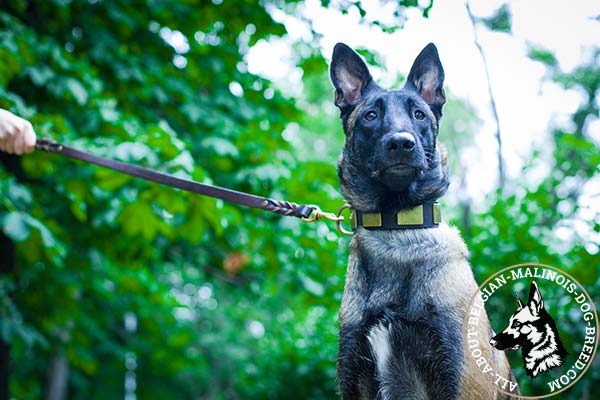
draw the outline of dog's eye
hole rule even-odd
[[[377,118],[377,114],[375,111],[371,110],[364,115],[364,118],[368,121],[372,121],[376,119]]]
[[[416,110],[414,113],[414,117],[418,120],[422,120],[426,117],[425,116],[424,112],[420,110]]]

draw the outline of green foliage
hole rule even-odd
[[[549,50],[533,47],[531,47],[528,54],[529,58],[533,60],[541,62],[549,67],[555,67],[558,65],[558,61],[552,52],[548,51]]]
[[[504,3],[491,17],[485,18],[480,18],[480,21],[489,29],[495,31],[509,33],[512,31],[512,24],[511,22],[512,14],[508,3]]]
[[[358,11],[361,22],[370,24],[377,27],[386,33],[392,33],[399,29],[402,29],[406,20],[405,12],[407,8],[415,8],[419,10],[423,17],[427,18],[431,9],[433,8],[434,0],[429,0],[428,4],[414,0],[404,0],[396,1],[382,0],[377,6],[391,6],[391,13],[393,17],[393,22],[387,23],[373,18],[369,15],[367,7],[360,1],[340,2],[336,5],[341,13],[346,14],[352,11]],[[330,0],[322,0],[321,3],[325,6],[329,6]],[[375,4],[371,3],[371,7]]]
[[[125,352],[137,354],[138,395],[142,398],[171,398],[175,392],[182,398],[288,397],[289,386],[279,383],[308,376],[329,376],[312,397],[335,392],[334,370],[336,293],[341,290],[341,279],[330,279],[324,274],[341,275],[337,239],[323,225],[316,234],[313,228],[148,183],[53,155],[37,153],[22,160],[22,167],[31,183],[22,184],[2,170],[0,227],[17,245],[19,263],[15,277],[2,277],[2,338],[13,343],[12,395],[20,399],[40,397],[50,357],[63,349],[71,368],[69,391],[72,398],[114,398],[122,394]],[[300,169],[281,133],[288,122],[301,116],[293,101],[274,91],[269,82],[245,72],[243,56],[250,44],[284,31],[257,2],[130,2],[12,2],[4,5],[0,14],[0,51],[2,55],[0,105],[31,119],[40,136],[47,136],[99,154],[194,179],[269,196],[291,198],[335,208],[336,199],[322,202],[318,182],[306,193],[314,178]],[[302,338],[313,349],[323,338],[328,344],[314,358],[292,345]],[[125,333],[122,318],[130,311],[139,318],[136,334]],[[253,337],[247,328],[253,320],[264,325],[264,338]],[[166,39],[175,34],[184,36],[188,47],[172,47]],[[319,268],[317,248],[328,249],[327,268]],[[237,266],[228,272],[222,267],[238,253]],[[272,376],[254,388],[252,376]],[[241,98],[229,89],[233,83],[244,88]],[[336,173],[331,169],[323,179],[333,186]],[[288,332],[290,345],[281,346],[280,333]],[[185,68],[176,67],[177,56],[185,59]],[[286,363],[288,367],[276,376],[277,365]],[[208,298],[201,297],[205,286],[213,292]],[[307,250],[294,250],[297,241]],[[292,362],[301,353],[304,361]]]

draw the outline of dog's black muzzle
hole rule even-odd
[[[411,133],[404,131],[386,133],[381,139],[378,151],[378,157],[379,162],[376,168],[379,180],[391,189],[396,190],[401,190],[405,188],[414,180],[420,178],[425,168],[423,164],[424,157],[422,148],[415,136]]]

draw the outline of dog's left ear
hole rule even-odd
[[[425,101],[430,107],[438,119],[442,116],[442,107],[446,100],[445,93],[443,88],[444,78],[444,71],[440,61],[437,49],[433,43],[429,43],[421,52],[415,60],[408,76],[405,88],[416,91]]]
[[[528,306],[533,315],[537,316],[541,310],[544,306],[544,304],[541,293],[535,281],[532,281],[529,292],[529,297]]]

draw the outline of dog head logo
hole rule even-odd
[[[536,282],[532,281],[529,292],[529,299],[525,305],[517,294],[517,309],[510,317],[508,325],[505,329],[490,340],[490,344],[500,350],[521,348],[524,367],[527,373],[532,379],[544,372],[562,365],[565,360],[567,353],[560,339],[554,319],[549,315],[544,306],[544,300]]]

